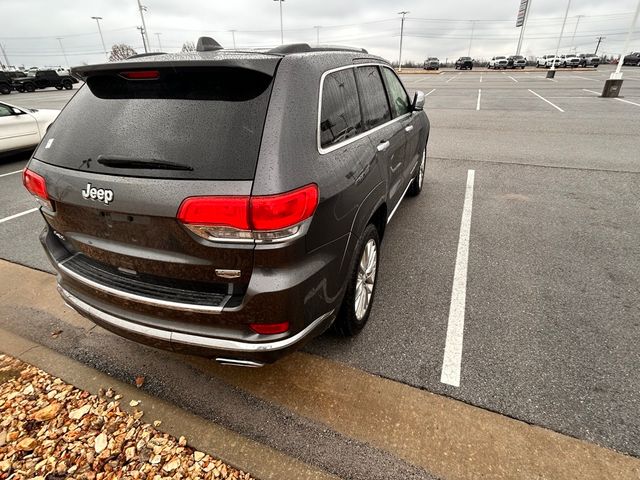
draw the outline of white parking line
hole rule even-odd
[[[436,90],[435,88],[433,89],[427,93],[426,92],[425,97],[428,96]]]
[[[482,83],[483,81],[483,74],[481,73],[479,81],[479,83]]]
[[[0,177],[3,177],[20,173],[22,173],[23,170],[16,170],[18,171],[7,172],[9,173],[0,174]]]
[[[598,92],[586,89],[581,89],[584,91],[598,95],[600,95],[600,93]]]
[[[518,83],[518,79],[517,81],[513,76],[509,76],[507,77],[511,79],[516,83]]]
[[[459,74],[453,76],[446,81],[445,83],[448,83],[453,80],[457,78],[461,75],[461,73],[457,73]]]
[[[626,103],[637,106],[640,106],[640,104],[639,103],[631,102],[631,101],[618,98],[615,98],[613,99],[621,102]],[[581,89],[584,91],[598,95],[600,95],[600,93],[598,92],[586,89]]]
[[[558,110],[564,113],[564,110],[559,107],[543,97],[532,90],[530,89],[528,89],[528,91],[535,95]]]
[[[36,211],[39,210],[39,206],[35,208],[31,209],[14,215],[0,219],[0,224],[11,220]]]
[[[481,98],[481,89],[478,90],[477,105],[476,110],[478,111],[480,110]]]
[[[468,170],[465,196],[460,229],[458,247],[455,266],[449,315],[441,376],[440,382],[459,388],[461,366],[466,300],[466,292],[468,257],[473,194],[475,170]]]
[[[584,77],[575,75],[572,76],[575,78],[591,81],[599,81],[599,80],[591,78]]]

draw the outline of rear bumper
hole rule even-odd
[[[324,249],[309,255],[289,268],[261,270],[255,267],[249,288],[242,302],[233,306],[206,310],[182,308],[175,304],[170,306],[157,304],[155,299],[148,304],[134,297],[128,298],[101,285],[86,281],[65,268],[64,260],[69,254],[48,226],[42,233],[40,239],[51,262],[58,273],[58,290],[65,302],[73,309],[95,323],[119,335],[134,341],[162,349],[214,358],[223,363],[247,362],[253,366],[272,362],[299,348],[312,338],[323,333],[333,321],[342,295],[327,292],[329,282],[335,285],[335,264],[340,262],[342,251],[339,246],[331,251]],[[257,334],[248,327],[252,323],[278,323],[289,321],[289,330],[283,334],[267,335]]]

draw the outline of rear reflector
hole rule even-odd
[[[23,174],[23,183],[26,189],[44,206],[48,207],[49,209],[53,209],[51,202],[48,195],[45,179],[41,176],[25,167]]]
[[[280,323],[261,324],[253,323],[248,326],[255,332],[259,334],[266,335],[270,335],[283,333],[289,330],[289,322],[284,322]]]
[[[178,220],[199,236],[211,240],[231,241],[235,240],[272,242],[288,238],[299,232],[302,223],[313,215],[317,207],[319,198],[318,189],[314,183],[283,194],[264,196],[189,197],[183,201],[177,215]]]
[[[135,80],[145,80],[158,79],[161,73],[157,70],[143,70],[141,71],[131,71],[121,72],[120,75],[126,79]]]

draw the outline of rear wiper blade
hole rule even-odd
[[[145,169],[176,170],[193,171],[193,167],[183,164],[163,160],[149,159],[135,158],[120,156],[106,156],[100,155],[96,161],[102,165],[114,168]]]

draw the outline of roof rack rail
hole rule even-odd
[[[126,58],[128,59],[132,59],[145,57],[152,56],[160,55],[164,55],[167,53],[165,52],[149,52],[145,53],[141,53],[132,55]]]
[[[312,47],[306,43],[295,43],[293,44],[285,44],[268,50],[267,53],[278,54],[309,53],[307,52],[330,52],[334,51],[363,53],[368,54],[367,50],[363,48],[359,48],[343,46],[337,46],[327,45]]]
[[[203,36],[199,38],[197,42],[196,51],[201,52],[210,51],[214,51],[224,49],[217,41],[210,37]]]

